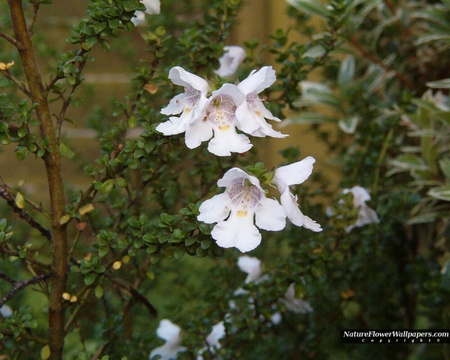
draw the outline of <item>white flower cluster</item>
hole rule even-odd
[[[182,337],[181,335],[182,331],[180,327],[169,320],[161,320],[157,329],[157,336],[166,342],[162,345],[152,350],[149,356],[149,360],[157,359],[166,360],[176,360],[179,353],[186,351],[186,347],[181,346]],[[221,347],[219,340],[224,339],[227,333],[225,325],[232,322],[232,314],[227,314],[224,321],[220,321],[216,325],[212,326],[211,332],[205,338],[206,346],[201,349],[197,352],[197,360],[203,360],[203,356],[207,354],[210,356],[215,354]],[[268,279],[268,275],[262,275],[261,261],[254,257],[242,256],[238,258],[238,267],[244,272],[248,274],[244,284],[253,283],[258,284]],[[297,314],[304,314],[312,312],[313,310],[307,301],[295,297],[294,282],[288,288],[283,298],[279,299],[280,302],[285,304],[286,309]],[[271,324],[276,325],[280,323],[282,319],[281,313],[275,309],[273,314],[270,319]],[[248,295],[248,292],[240,288],[234,292],[234,296]],[[248,306],[254,308],[254,300],[249,298]],[[229,305],[231,310],[235,309],[234,301],[230,301]],[[233,329],[228,330],[233,334]]]
[[[174,84],[184,87],[184,92],[175,96],[160,112],[165,115],[179,115],[169,117],[168,121],[159,124],[155,129],[167,136],[184,133],[186,146],[191,149],[198,147],[202,142],[209,141],[208,150],[218,156],[228,156],[232,153],[242,153],[248,151],[252,146],[247,135],[259,137],[269,136],[279,138],[287,137],[274,129],[265,119],[280,121],[264,105],[258,94],[276,81],[275,71],[269,65],[257,71],[252,71],[248,77],[236,85],[227,82],[219,89],[212,92],[207,81],[177,66],[170,70],[169,77]],[[211,224],[216,223],[212,231],[212,236],[219,246],[226,248],[235,247],[242,252],[251,251],[261,243],[261,235],[258,229],[273,231],[282,230],[286,225],[286,216],[295,226],[302,226],[316,232],[321,231],[321,226],[300,211],[296,197],[290,190],[290,186],[303,183],[311,174],[315,160],[312,156],[301,161],[276,169],[271,180],[271,186],[276,187],[280,194],[280,202],[267,196],[258,179],[237,168],[232,168],[218,181],[217,186],[225,188],[225,192],[207,200],[200,206],[198,220]],[[228,49],[231,57],[236,56],[236,49]],[[232,72],[237,66],[238,60],[234,62]],[[222,65],[226,67],[226,60],[222,59]]]
[[[269,279],[267,274],[262,275],[261,261],[255,257],[243,256],[238,257],[238,267],[244,272],[248,274],[244,284],[252,283],[259,284]],[[278,300],[285,305],[286,309],[297,314],[304,314],[312,312],[313,310],[309,303],[302,299],[295,297],[295,284],[291,283],[285,293],[283,298]],[[275,326],[281,321],[282,317],[280,312],[273,310],[275,311],[271,317],[271,321]],[[248,292],[240,288],[234,292],[235,296],[248,294]],[[249,299],[251,306],[253,302],[253,299]],[[234,306],[232,303],[231,305],[232,309]]]
[[[182,115],[176,116],[170,116],[168,121],[158,125],[156,130],[166,135],[172,135],[184,133],[186,146],[191,149],[197,148],[202,142],[209,141],[208,150],[218,156],[228,156],[232,153],[243,153],[249,150],[252,146],[249,139],[244,133],[253,136],[260,137],[268,136],[282,138],[287,136],[273,129],[271,125],[267,123],[265,119],[280,121],[266,108],[257,94],[273,84],[276,79],[274,70],[270,67],[264,67],[257,72],[253,71],[248,78],[236,85],[229,83],[224,84],[221,88],[210,93],[211,89],[207,81],[202,78],[187,71],[180,67],[173,67],[168,74],[174,84],[184,87],[184,93],[177,95],[170,101],[169,105],[160,111],[165,115]],[[237,129],[243,133],[237,133]]]
[[[242,252],[247,252],[256,248],[261,243],[261,235],[257,228],[272,231],[282,230],[286,225],[286,217],[295,225],[304,227],[316,232],[322,231],[321,226],[310,218],[302,213],[297,202],[297,198],[290,192],[289,185],[299,185],[306,180],[312,172],[314,160],[311,156],[301,161],[276,169],[271,183],[276,186],[281,194],[280,198],[281,204],[276,200],[268,198],[258,179],[237,168],[230,169],[217,183],[219,187],[225,187],[225,192],[203,202],[199,209],[200,213],[197,219],[209,224],[216,223],[211,234],[219,246],[226,248],[235,247]]]
[[[149,356],[149,360],[155,359],[164,360],[176,360],[179,353],[188,350],[184,347],[180,346],[181,340],[181,328],[177,325],[166,319],[161,320],[157,329],[157,334],[159,338],[165,340],[165,344],[152,350]],[[216,350],[221,348],[219,341],[221,339],[225,336],[225,327],[223,322],[220,322],[213,326],[210,334],[205,339],[207,346],[198,351],[197,360],[203,360],[202,354],[208,351],[210,354],[214,354]]]

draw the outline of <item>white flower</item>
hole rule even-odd
[[[359,208],[357,220],[354,224],[349,226],[345,228],[348,233],[355,227],[360,227],[372,223],[379,223],[378,217],[375,211],[369,207],[367,205],[365,202],[371,199],[371,198],[367,190],[360,186],[356,186],[350,189],[344,189],[342,193],[346,194],[350,192],[353,194],[353,204],[355,208]]]
[[[259,283],[266,279],[267,279],[267,275],[262,276],[261,264],[260,260],[254,257],[244,256],[239,256],[237,264],[241,271],[247,273],[247,278],[245,279],[245,283]],[[239,287],[234,293],[235,296],[248,294],[249,292]]]
[[[245,279],[245,283],[249,283],[252,282],[257,283],[261,278],[261,261],[258,259],[254,257],[244,256],[240,256],[238,259],[237,263],[240,270],[248,274],[247,278]]]
[[[221,343],[220,345],[219,340],[225,337],[226,333],[225,332],[225,328],[223,320],[212,327],[212,330],[210,334],[206,337],[206,341],[208,345],[208,348],[205,347],[198,352],[197,360],[203,360],[203,356],[202,356],[208,349],[210,354],[214,354],[216,350],[217,350],[221,348]]]
[[[252,146],[247,136],[236,133],[236,127],[237,123],[235,114],[236,108],[245,100],[245,96],[234,84],[224,84],[221,88],[213,92],[205,106],[203,116],[193,121],[186,129],[186,146],[191,149],[198,147],[202,142],[210,140],[208,150],[212,153],[218,156],[229,156],[232,152],[243,153],[249,150]]]
[[[295,294],[294,283],[292,283],[288,288],[285,294],[285,296],[282,300],[286,306],[287,309],[293,312],[298,314],[301,313],[308,313],[313,311],[309,303],[304,300],[296,298],[295,299]]]
[[[184,86],[185,92],[177,95],[170,101],[168,105],[161,110],[161,114],[168,115],[182,114],[178,117],[170,117],[169,121],[159,124],[156,128],[157,131],[161,132],[165,135],[173,135],[185,132],[188,125],[197,119],[202,116],[207,99],[206,96],[210,89],[208,83],[203,79],[196,75],[189,72],[178,66],[170,69],[169,77],[175,85]]]
[[[309,177],[312,172],[315,161],[313,157],[309,156],[301,161],[285,166],[280,167],[276,169],[272,181],[278,188],[281,195],[280,200],[287,216],[295,226],[302,226],[316,232],[322,231],[321,226],[309,217],[303,214],[299,208],[297,201],[297,197],[292,194],[289,189],[289,186],[301,184]]]
[[[0,316],[4,317],[2,318],[7,318],[12,316],[13,314],[13,312],[11,308],[7,305],[4,305],[0,307]]]
[[[157,331],[158,338],[159,337],[167,342],[165,344],[152,350],[149,357],[150,360],[158,355],[159,355],[161,360],[175,360],[179,352],[182,352],[186,350],[186,348],[179,346],[181,339],[180,334],[181,330],[180,327],[174,324],[169,320],[164,319],[160,321]]]
[[[272,231],[277,231],[285,228],[285,214],[282,206],[275,200],[266,198],[264,191],[260,186],[258,179],[237,168],[232,168],[217,183],[219,187],[225,187],[226,191],[202,203],[199,209],[200,213],[197,220],[210,224],[217,222],[212,231],[211,235],[216,240],[218,245],[225,248],[236,247],[242,252],[246,252],[254,249],[261,243],[261,235],[258,230],[257,226],[262,229]]]
[[[145,22],[145,14],[159,14],[160,12],[160,0],[140,0],[140,2],[144,4],[146,8],[145,12],[139,10],[135,12],[134,16],[131,20],[135,26],[136,26],[144,22]]]
[[[245,101],[237,108],[236,113],[237,120],[239,124],[238,128],[250,135],[259,137],[272,136],[270,137],[283,138],[289,136],[274,130],[265,120],[266,119],[281,121],[270,112],[270,111],[266,109],[263,103],[257,94],[273,84],[276,79],[275,72],[272,67],[266,66],[257,71],[252,71],[248,77],[238,84],[238,88],[245,94]]]
[[[246,56],[245,50],[239,46],[225,46],[224,48],[225,52],[223,56],[219,60],[220,65],[219,69],[215,70],[214,73],[224,78],[232,75],[236,72],[238,67],[242,63]]]

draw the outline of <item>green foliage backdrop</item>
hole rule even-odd
[[[209,343],[205,340],[214,325],[223,320],[226,328],[218,349],[210,347],[202,356],[209,359],[450,359],[449,344],[350,345],[340,342],[341,329],[450,329],[450,282],[449,221],[450,213],[449,102],[450,1],[335,0],[328,2],[301,0],[280,1],[293,23],[288,30],[277,30],[267,39],[256,39],[240,44],[248,56],[229,80],[213,75],[244,0],[182,1],[162,0],[160,14],[147,15],[145,23],[136,27],[131,20],[136,12],[146,9],[138,0],[90,0],[85,15],[65,34],[66,44],[53,46],[50,36],[39,29],[39,17],[53,2],[41,0],[9,0],[0,4],[0,151],[14,148],[15,158],[8,158],[8,168],[14,168],[31,159],[44,165],[38,177],[45,180],[49,195],[35,194],[24,183],[9,183],[0,177],[0,305],[13,311],[0,317],[0,359],[148,359],[152,350],[165,343],[156,332],[161,319],[169,319],[182,329],[180,359],[194,359]],[[212,226],[197,220],[200,204],[222,191],[215,184],[232,167],[241,167],[264,183],[274,175],[259,153],[267,138],[256,139],[250,152],[220,158],[208,152],[205,145],[188,150],[183,135],[165,136],[155,129],[168,118],[159,112],[182,89],[167,78],[174,65],[208,80],[214,90],[226,82],[237,83],[264,66],[274,66],[278,81],[259,95],[273,114],[283,120],[277,130],[300,126],[316,141],[327,146],[327,165],[340,168],[342,176],[337,187],[329,183],[325,174],[315,170],[308,180],[293,190],[303,212],[322,225],[323,231],[315,232],[290,224],[281,232],[262,231],[262,244],[246,255],[261,259],[263,276],[257,281],[247,281],[236,263],[242,254],[238,250],[221,248],[211,236]],[[83,76],[98,50],[126,61],[131,72],[128,94],[91,108],[86,119],[70,117],[88,103],[92,89]],[[95,132],[95,161],[63,134],[76,127],[88,127]],[[307,148],[293,139],[281,153],[286,165],[310,156]],[[379,222],[354,227],[361,210],[367,206],[376,212]],[[341,190],[360,186],[368,190],[371,198],[359,208],[354,206],[356,195]],[[285,292],[294,282],[296,304],[311,310],[293,311]],[[73,186],[64,166],[70,162],[83,180]],[[134,48],[136,39],[145,50]]]

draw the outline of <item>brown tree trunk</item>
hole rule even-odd
[[[49,145],[43,157],[47,174],[52,223],[51,228],[52,238],[51,245],[52,249],[51,282],[49,301],[49,330],[48,337],[52,360],[61,359],[64,341],[64,309],[62,301],[62,295],[66,290],[67,267],[67,237],[65,225],[60,225],[60,219],[65,213],[65,201],[58,139],[55,134],[47,97],[47,93],[44,88],[38,66],[32,41],[28,30],[21,0],[8,0],[9,9],[15,36],[23,67],[29,88],[31,99],[37,106],[35,110],[36,116],[40,122],[40,134],[42,139],[48,139]]]

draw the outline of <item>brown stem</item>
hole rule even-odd
[[[52,223],[52,258],[51,289],[49,297],[49,327],[48,336],[51,355],[50,360],[62,359],[62,355],[65,335],[64,330],[64,308],[62,302],[62,296],[65,291],[68,265],[67,252],[68,254],[66,226],[59,221],[65,213],[65,206],[64,189],[61,170],[61,164],[59,146],[54,130],[46,92],[43,85],[32,41],[28,29],[21,0],[7,0],[15,37],[15,38],[23,47],[18,49],[33,103],[38,104],[35,109],[37,118],[40,122],[40,130],[41,138],[49,141],[49,147],[43,157],[46,169],[48,182]]]

